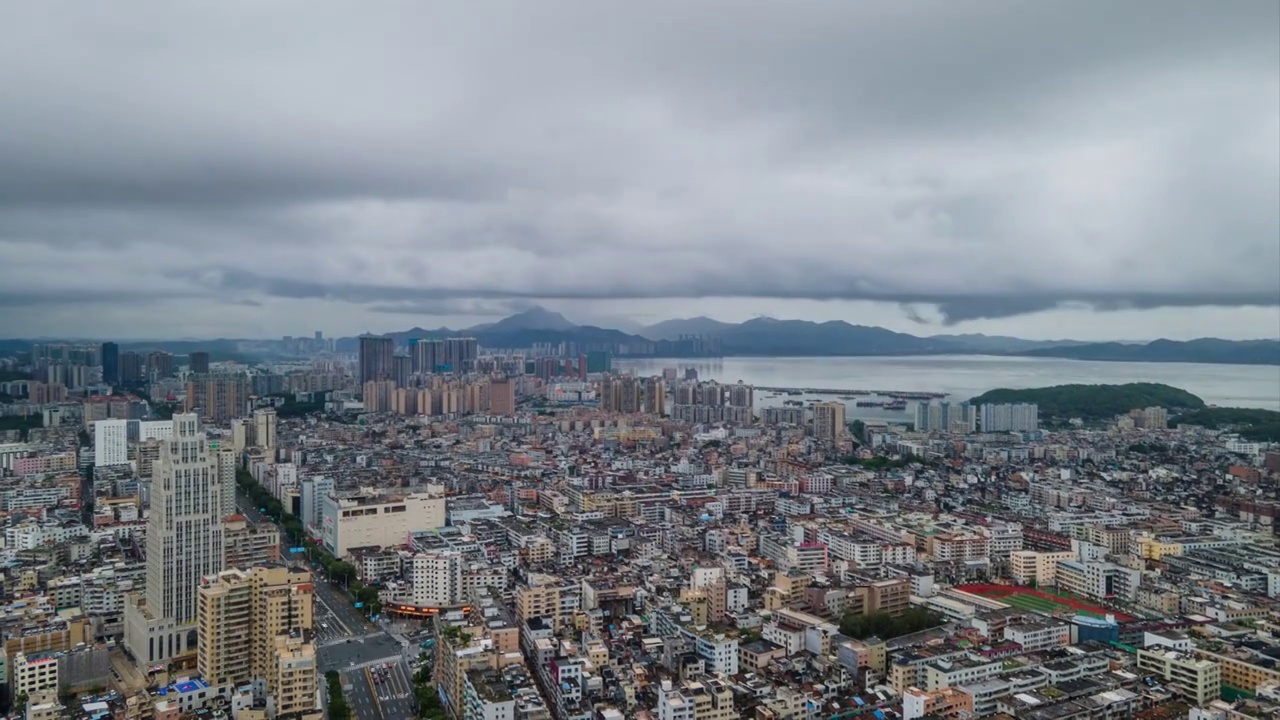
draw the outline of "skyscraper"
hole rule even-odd
[[[118,375],[120,384],[130,386],[137,385],[143,381],[144,359],[138,352],[127,351],[119,354],[119,364]]]
[[[392,378],[398,387],[402,388],[409,387],[409,380],[411,373],[411,367],[412,361],[409,356],[394,355],[393,360],[393,369]]]
[[[173,367],[173,355],[169,353],[161,351],[153,351],[147,355],[146,362],[146,378],[151,381],[169,377],[174,374]]]
[[[113,342],[104,342],[101,347],[101,356],[103,371],[103,382],[110,384],[120,384],[119,346]]]
[[[458,373],[469,372],[473,370],[478,354],[478,341],[474,338],[455,337],[444,340],[445,360],[444,364],[448,365],[453,372]]]
[[[208,352],[199,351],[193,352],[189,355],[189,368],[192,373],[208,373],[210,364],[210,356]]]
[[[445,364],[444,353],[444,340],[426,339],[418,339],[415,343],[411,343],[410,347],[411,367],[412,372],[419,373],[433,373],[441,366]]]
[[[365,335],[360,337],[359,362],[359,374],[361,384],[372,381],[394,379],[393,359],[394,355],[394,339],[388,336]]]
[[[160,454],[154,465],[146,540],[146,596],[130,595],[125,608],[125,644],[139,665],[155,664],[196,651],[197,590],[203,577],[221,572],[224,560],[224,494],[235,490],[224,487],[215,456],[193,413],[174,414],[172,436],[161,441]]]
[[[249,394],[249,384],[248,377],[242,373],[220,372],[219,373],[193,374],[187,380],[184,401],[184,412],[199,411],[201,418],[207,422],[223,424],[241,415],[246,411]]]

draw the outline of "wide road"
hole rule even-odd
[[[328,582],[323,570],[312,568],[315,584],[315,640],[320,673],[335,669],[341,674],[345,694],[356,720],[404,720],[413,717],[413,688],[404,647],[400,641],[368,620],[361,610],[356,609],[341,588]],[[237,507],[253,523],[271,523],[246,496],[237,493]],[[307,564],[307,556],[291,554],[282,529],[277,526],[281,533],[281,558],[289,563]],[[387,667],[382,680],[377,679],[373,667]]]
[[[347,675],[353,685],[350,694],[353,709],[360,720],[407,720],[413,717],[412,700],[412,685],[399,662],[364,667],[348,671]]]
[[[410,674],[403,662],[389,662],[389,668],[382,683],[379,687],[379,704],[385,719],[390,720],[397,718],[413,718],[413,687]]]
[[[352,710],[353,720],[391,720],[383,717],[379,710],[367,679],[366,671],[362,668],[356,668],[341,673],[344,687],[344,694]]]

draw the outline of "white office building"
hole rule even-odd
[[[197,591],[201,578],[222,572],[224,559],[224,494],[235,490],[223,486],[215,452],[199,429],[197,414],[175,414],[171,438],[161,441],[160,455],[155,464],[146,539],[146,596],[130,595],[125,607],[125,643],[140,667],[154,665],[196,650]]]
[[[94,431],[94,464],[101,467],[124,465],[129,463],[128,456],[128,427],[129,421],[124,419],[97,420],[93,425]]]
[[[171,421],[167,420],[143,420],[138,422],[138,438],[139,442],[151,439],[163,440],[171,437],[173,425]]]

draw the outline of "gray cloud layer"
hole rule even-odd
[[[525,2],[231,3],[202,8],[144,1],[102,8],[35,4],[9,9],[0,42],[0,307],[32,314],[44,306],[188,296],[243,305],[274,298],[342,300],[385,313],[496,314],[554,298],[750,297],[878,300],[935,306],[949,322],[1036,312],[1074,301],[1098,308],[1280,305],[1280,6],[1268,0],[1232,2],[1206,13],[1202,2],[846,2]]]

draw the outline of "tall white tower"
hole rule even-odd
[[[172,438],[162,442],[160,457],[156,463],[151,495],[151,508],[147,531],[147,604],[154,612],[183,624],[195,621],[197,609],[197,589],[202,577],[222,572],[224,553],[223,541],[224,493],[230,490],[223,487],[215,453],[208,447],[206,435],[198,430],[198,419],[196,414],[178,414],[173,417],[174,427]]]
[[[224,564],[224,495],[235,491],[226,486],[218,468],[217,455],[199,428],[196,414],[174,414],[172,436],[161,441],[159,457],[154,464],[146,542],[147,576],[145,598],[130,594],[125,606],[125,644],[140,665],[159,663],[176,656],[196,651],[197,594],[201,578],[221,572]]]

